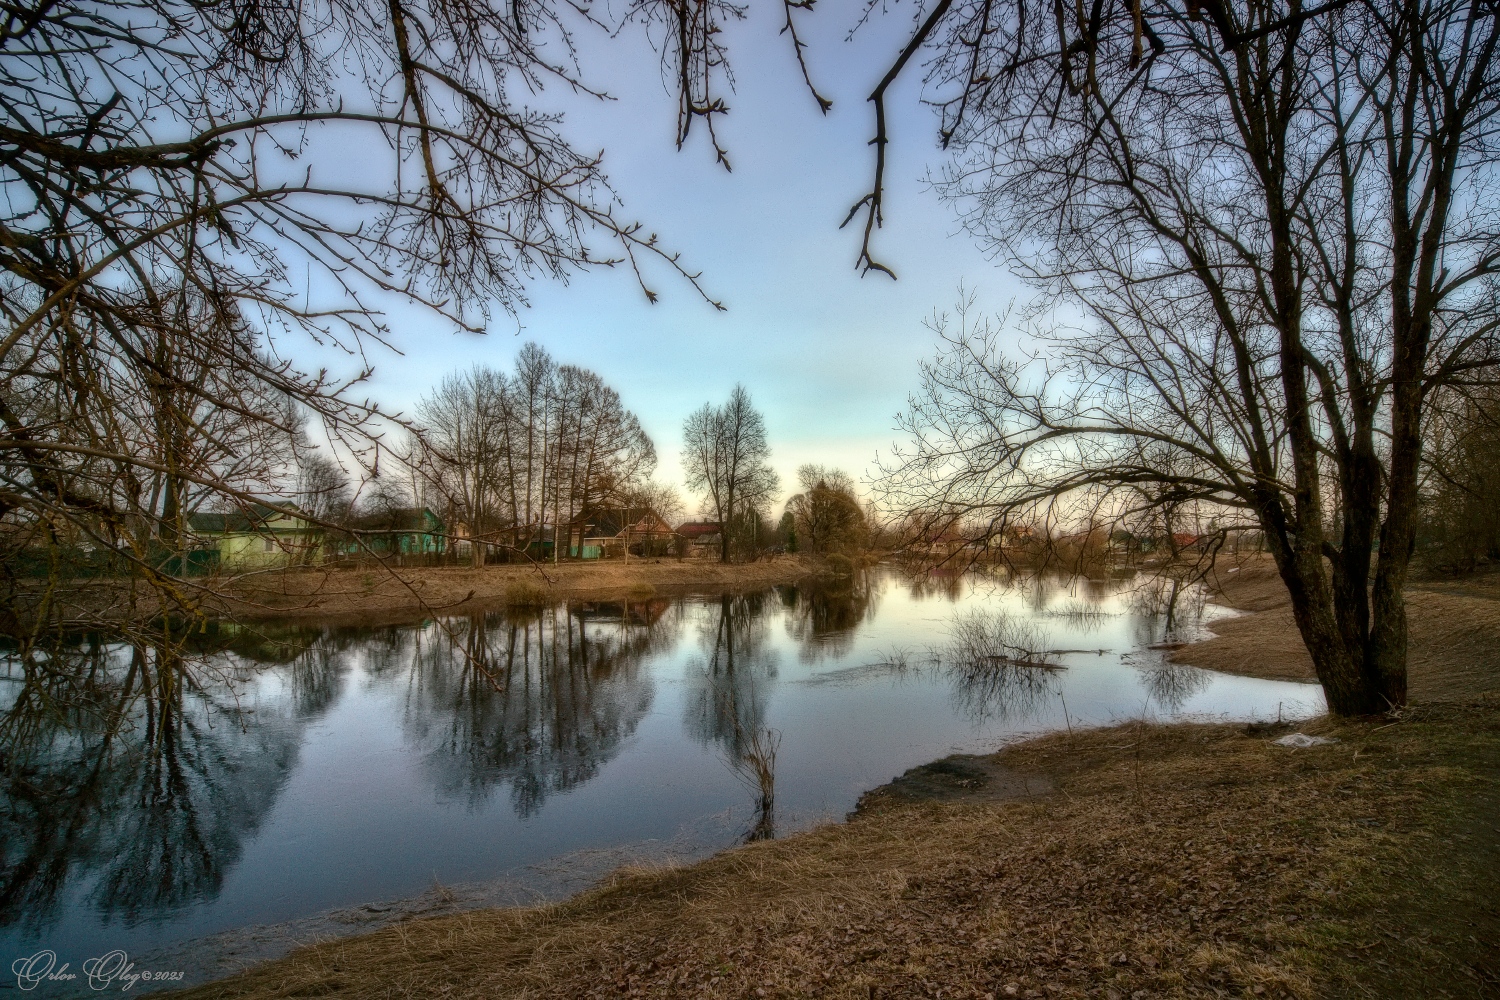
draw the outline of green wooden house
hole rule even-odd
[[[406,556],[443,554],[447,548],[447,532],[443,521],[429,507],[400,508],[368,514],[358,519],[353,526],[353,537],[344,544],[344,550],[348,555]]]
[[[308,522],[294,506],[255,504],[246,508],[223,512],[202,512],[189,515],[188,527],[196,542],[196,548],[214,550],[218,552],[217,565],[224,570],[237,571],[309,564],[318,561],[322,552],[323,532],[321,528]]]

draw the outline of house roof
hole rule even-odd
[[[691,540],[721,533],[722,525],[718,522],[712,522],[702,521],[700,522],[687,522],[681,525],[676,529],[678,534]]]
[[[302,512],[292,505],[253,504],[246,508],[218,512],[212,511],[190,514],[187,520],[189,528],[193,531],[205,534],[222,534],[256,532],[265,529],[272,518],[287,517],[298,519],[298,523],[278,526],[285,530],[300,530],[309,526],[300,520]]]
[[[396,508],[372,512],[355,519],[355,527],[361,530],[372,531],[426,531],[434,529],[442,530],[442,521],[431,509],[423,507]]]
[[[582,528],[585,537],[614,537],[622,534],[628,524],[633,531],[641,530],[640,525],[644,520],[650,526],[643,530],[658,534],[670,533],[672,529],[662,518],[648,507],[634,508],[601,508],[581,515],[572,521],[569,528],[575,530]]]

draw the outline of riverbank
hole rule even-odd
[[[560,600],[644,600],[702,592],[724,593],[802,582],[833,575],[825,562],[806,555],[784,555],[748,563],[725,564],[709,560],[672,558],[496,565],[481,568],[461,567],[322,569],[275,570],[206,582],[204,591],[188,591],[211,616],[259,621],[371,624],[401,621],[437,612],[459,614],[517,605],[541,605]],[[77,585],[69,598],[102,618],[139,617],[147,613],[106,583]]]
[[[1274,744],[1290,727],[1259,725],[1128,725],[1043,737],[990,756],[939,761],[866,796],[852,821],[729,851],[689,867],[623,870],[600,887],[556,906],[478,911],[405,923],[375,934],[316,946],[188,994],[193,997],[511,997],[876,998],[1131,997],[1500,997],[1500,701],[1493,695],[1495,674],[1483,661],[1460,671],[1446,698],[1427,697],[1398,718],[1358,721],[1312,720],[1297,728],[1333,742],[1297,750]]]
[[[1419,703],[1500,693],[1500,573],[1454,581],[1420,581],[1407,589],[1409,632],[1409,689],[1412,700]],[[1245,562],[1236,572],[1220,571],[1211,580],[1218,601],[1247,613],[1211,624],[1215,637],[1174,651],[1171,660],[1215,671],[1278,680],[1316,680],[1312,662],[1295,624],[1284,588],[1268,560]]]
[[[618,873],[604,886],[562,904],[413,921],[373,935],[320,945],[186,995],[205,998],[338,997],[832,997],[1181,997],[1486,996],[1500,988],[1499,919],[1500,705],[1483,703],[1421,706],[1398,722],[1312,722],[1303,729],[1338,742],[1300,750],[1275,746],[1276,731],[1227,725],[1128,726],[1040,738],[993,757],[1011,775],[1045,775],[1054,791],[1034,784],[1003,799],[874,802],[851,822],[733,850],[689,867]]]

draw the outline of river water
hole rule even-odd
[[[4,768],[0,894],[0,967],[47,948],[76,971],[88,958],[123,949],[140,968],[185,970],[187,981],[218,975],[310,939],[364,930],[407,915],[565,896],[623,863],[690,859],[747,839],[843,819],[863,791],[947,753],[989,751],[1023,735],[1141,718],[1301,718],[1324,709],[1317,686],[1226,676],[1166,663],[1158,644],[1199,637],[1223,611],[1187,599],[1169,627],[1153,589],[1129,580],[1000,582],[970,576],[917,585],[883,569],[850,582],[745,594],[571,604],[538,610],[424,620],[398,626],[220,630],[194,667],[195,688],[136,700],[127,732],[105,735],[43,728]],[[93,652],[104,674],[147,677],[149,656],[105,644]],[[774,742],[774,811],[762,809],[750,758]],[[996,666],[960,640],[983,633],[1028,650]],[[13,663],[0,678],[12,705],[20,674]],[[43,983],[38,995],[67,992],[59,983]],[[1058,669],[1026,667],[1039,656]]]

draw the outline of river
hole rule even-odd
[[[564,897],[623,863],[686,860],[750,839],[843,819],[863,791],[947,753],[988,751],[1028,734],[1136,719],[1298,718],[1323,711],[1317,686],[1228,676],[1169,664],[1157,645],[1199,637],[1223,611],[1189,598],[1169,626],[1152,589],[1133,580],[999,581],[970,576],[915,583],[882,568],[852,581],[738,594],[570,604],[374,627],[225,627],[207,639],[193,666],[194,685],[135,698],[123,733],[40,727],[4,769],[0,949],[6,963],[48,948],[77,970],[87,958],[123,949],[140,968],[185,970],[187,982],[221,974],[317,937],[362,931],[407,915]],[[150,654],[97,642],[91,653],[101,676],[149,677]],[[774,744],[774,810],[762,808],[752,758]],[[977,659],[972,640],[981,633],[1023,651]],[[0,675],[17,688],[17,666]]]

